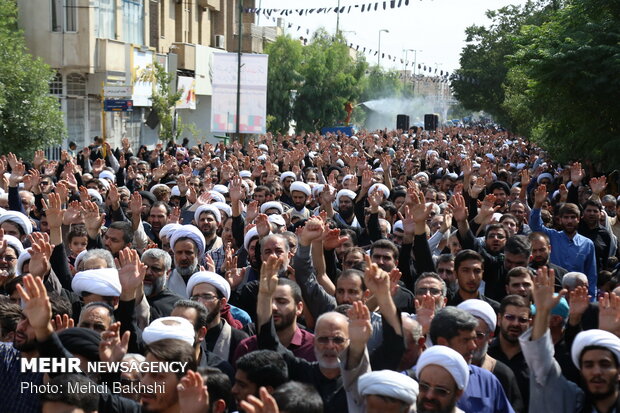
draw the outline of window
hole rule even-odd
[[[76,73],[72,73],[67,76],[67,96],[86,96],[86,76]]]
[[[99,6],[95,9],[97,25],[96,32],[96,37],[106,39],[115,39],[115,0],[99,0]]]
[[[77,0],[65,0],[65,32],[77,32]]]
[[[61,96],[63,93],[62,75],[59,73],[57,71],[54,77],[50,82],[50,94],[56,96]]]
[[[139,45],[144,45],[144,7],[143,0],[123,0],[123,42]]]
[[[51,0],[51,5],[52,27],[52,32],[63,32],[63,17],[62,13],[63,9],[63,0]]]
[[[73,98],[67,98],[66,102],[67,104],[67,131],[69,140],[77,143],[79,148],[83,146],[84,138],[85,122],[87,121],[85,117],[85,99]]]
[[[53,32],[77,32],[77,15],[78,7],[77,0],[51,0],[51,17],[52,19],[51,23]]]

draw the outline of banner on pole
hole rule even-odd
[[[260,54],[242,54],[241,61],[241,67],[239,129],[239,133],[258,134],[266,132],[266,107],[268,63],[268,55]],[[236,119],[238,55],[234,53],[213,53],[213,89],[211,109],[211,132],[236,133]]]

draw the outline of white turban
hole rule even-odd
[[[23,267],[26,261],[29,261],[31,258],[31,254],[27,251],[23,251],[19,256],[16,267],[16,274],[19,276],[23,275]]]
[[[230,284],[223,277],[216,273],[208,271],[200,271],[195,273],[189,278],[186,289],[187,296],[189,297],[192,295],[192,291],[195,286],[202,283],[206,283],[211,285],[215,287],[227,300],[230,298],[231,290]]]
[[[348,174],[343,177],[342,182],[343,184],[347,181],[355,177],[353,176],[355,175],[349,174]]]
[[[226,213],[226,214],[228,217],[232,216],[232,208],[228,204],[220,202],[216,202],[210,205],[217,207],[216,208],[220,211]]]
[[[112,181],[113,182],[115,182],[116,178],[113,172],[107,170],[103,170],[99,175],[99,178],[106,178]]]
[[[30,220],[27,216],[20,212],[14,211],[5,211],[0,218],[0,224],[7,222],[7,221],[19,226],[25,234],[31,234],[33,230],[32,224]]]
[[[194,216],[194,220],[197,224],[199,223],[200,215],[203,213],[207,212],[213,214],[218,224],[221,223],[221,215],[220,211],[217,207],[212,204],[208,204],[206,205],[202,205],[196,209]]]
[[[181,197],[179,196],[181,196],[179,187],[177,186],[179,185],[176,185],[172,187],[171,192],[171,196]]]
[[[107,179],[101,178],[96,179],[104,186],[106,190],[109,190],[110,186],[110,182]]]
[[[280,177],[280,181],[282,182],[288,177],[289,177],[295,180],[296,178],[296,174],[290,171],[286,171],[288,172],[283,172]]]
[[[272,209],[278,209],[279,213],[282,214],[284,213],[284,209],[281,203],[276,201],[270,201],[262,204],[260,208],[260,211],[263,215],[267,210]]]
[[[214,190],[209,191],[209,195],[210,194],[212,199],[216,202],[224,202],[225,204],[226,200],[225,197],[219,192]]]
[[[96,198],[99,203],[103,203],[103,199],[100,193],[96,189],[90,188],[86,190],[91,198]]]
[[[75,260],[74,263],[74,267],[76,270],[83,259],[84,255],[89,251],[87,250],[83,250],[77,255]]]
[[[214,185],[213,190],[218,192],[222,194],[227,194],[229,191],[228,187],[224,185],[218,184],[216,185]]]
[[[247,232],[244,237],[244,247],[249,253],[249,245],[251,241],[254,237],[258,237],[258,232],[256,228],[254,227]]]
[[[423,369],[429,365],[436,365],[445,369],[453,378],[456,383],[458,389],[462,390],[467,386],[469,378],[469,369],[467,364],[461,354],[448,347],[439,345],[435,345],[423,352],[416,365],[416,376],[419,379]]]
[[[251,178],[252,172],[247,170],[243,170],[239,172],[239,176],[242,178]]]
[[[537,179],[537,183],[540,183],[544,179],[549,179],[552,183],[554,180],[553,176],[549,173],[545,172],[545,173],[540,174]]]
[[[372,194],[376,189],[378,189],[382,191],[385,199],[388,199],[390,194],[390,189],[389,191],[388,187],[383,184],[379,183],[377,183],[372,185],[369,189],[368,194]]]
[[[189,238],[197,245],[198,251],[198,258],[200,259],[204,255],[206,242],[202,233],[196,226],[192,225],[183,225],[174,231],[170,237],[170,244],[172,249],[174,249],[174,246],[178,239],[183,238]]]
[[[151,192],[153,194],[155,193],[155,189],[156,190],[159,188],[167,188],[169,187],[165,184],[162,183],[158,184],[157,184],[152,187],[151,188],[149,192]]]
[[[296,191],[302,192],[303,193],[307,196],[311,196],[311,189],[309,185],[305,183],[298,181],[296,181],[291,184],[290,190],[291,192]]]
[[[391,370],[382,370],[366,373],[359,378],[357,383],[358,389],[358,393],[362,396],[375,395],[388,397],[403,401],[406,405],[411,405],[415,404],[419,390],[418,384],[415,380],[404,374]]]
[[[257,160],[258,159],[260,161],[266,161],[268,158],[269,157],[265,154],[258,156]]]
[[[73,277],[71,286],[73,291],[79,295],[83,292],[86,292],[103,296],[107,296],[120,297],[122,289],[119,278],[118,270],[114,268],[103,268],[101,269],[97,269],[87,270],[79,272]]]
[[[425,172],[420,172],[415,175],[414,174],[413,180],[416,181],[420,179],[420,178],[426,181],[427,183],[429,180],[429,175]]]
[[[357,195],[356,194],[354,191],[347,189],[342,189],[337,193],[336,198],[337,202],[340,202],[340,200],[343,196],[346,197],[351,198],[352,201],[354,201]]]
[[[464,301],[457,306],[457,308],[461,309],[481,319],[486,323],[492,333],[495,331],[497,322],[497,316],[495,312],[491,306],[486,302],[482,300],[478,299],[469,299]]]
[[[614,334],[604,330],[596,329],[590,329],[579,333],[576,337],[572,345],[571,354],[573,362],[577,368],[580,368],[580,359],[584,348],[591,346],[599,346],[611,351],[614,355],[616,359],[616,363],[620,363],[620,338]]]
[[[323,184],[319,184],[313,183],[315,184],[311,186],[312,190],[312,194],[314,197],[318,197],[323,190],[323,188],[326,186]]]
[[[282,215],[273,214],[268,217],[268,221],[271,223],[273,223],[280,226],[285,226],[286,224],[286,222],[282,216]]]
[[[163,227],[160,229],[159,236],[160,239],[163,239],[163,237],[169,237],[171,233],[177,229],[181,228],[182,226],[181,224],[173,223],[169,224],[167,224]]]
[[[143,330],[142,336],[144,343],[148,345],[161,340],[168,339],[176,339],[181,340],[189,344],[193,347],[195,340],[195,334],[194,327],[187,319],[180,317],[169,316],[155,319],[150,325]]]
[[[267,151],[269,150],[267,145],[265,144],[260,144],[258,147],[260,150]]]
[[[9,246],[13,247],[16,251],[18,256],[22,254],[23,251],[24,253],[24,248],[22,242],[17,238],[11,235],[6,234],[5,236],[4,234],[4,240],[6,241]]]
[[[393,232],[396,232],[397,230],[402,231],[404,231],[404,228],[402,220],[399,220],[395,222],[393,228]]]

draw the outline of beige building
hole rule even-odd
[[[135,147],[139,144],[154,144],[157,140],[157,131],[151,129],[143,123],[150,112],[152,83],[137,81],[139,74],[155,59],[172,73],[195,78],[197,101],[196,110],[180,109],[184,121],[199,120],[196,126],[205,136],[209,136],[210,100],[210,58],[213,51],[237,51],[237,25],[239,14],[238,0],[18,0],[20,26],[24,31],[27,45],[33,55],[40,57],[58,72],[50,87],[50,93],[57,96],[64,113],[68,132],[68,141],[75,141],[79,148],[91,142],[94,136],[101,136],[104,126],[102,119],[102,86],[130,86],[131,95],[123,97],[133,100],[134,111],[128,112],[106,112],[106,135],[114,146],[119,144],[122,137],[127,136]],[[256,27],[254,23],[255,14],[243,14],[242,51],[248,53],[262,53],[264,42],[274,40],[279,31],[275,28]],[[243,0],[243,7],[254,7],[255,0]]]

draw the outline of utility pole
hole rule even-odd
[[[336,32],[336,36],[338,36],[339,32],[339,26],[340,8],[340,0],[338,0],[337,11],[337,17]]]
[[[243,0],[238,0],[238,48],[237,53],[238,57],[237,68],[237,82],[236,105],[236,131],[237,139],[242,143],[242,139],[240,131],[240,97],[241,75],[242,39],[242,24],[243,4]]]

